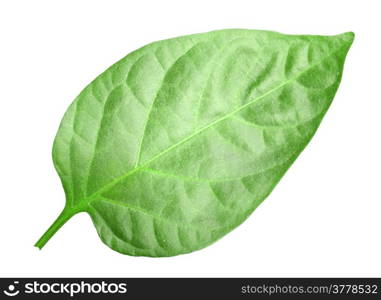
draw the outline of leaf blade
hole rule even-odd
[[[154,43],[134,52],[102,74],[82,92],[65,116],[56,138],[53,153],[55,165],[63,183],[69,206],[81,205],[90,214],[102,240],[114,250],[131,255],[166,256],[189,252],[202,248],[218,239],[241,223],[271,191],[314,134],[333,97],[340,82],[345,55],[353,41],[353,34],[349,33],[333,37],[311,36],[289,36],[271,32],[238,30],[225,30]],[[94,121],[104,131],[93,130]],[[165,51],[171,48],[176,55],[170,56]],[[111,206],[121,204],[123,209]],[[132,234],[130,227],[138,233]]]

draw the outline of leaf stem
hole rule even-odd
[[[53,223],[40,238],[36,243],[34,246],[40,249],[42,249],[44,246],[57,231],[75,214],[79,211],[75,211],[68,209],[67,210],[66,206],[57,218]]]

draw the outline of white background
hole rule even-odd
[[[195,1],[37,1],[14,1],[1,1],[0,8],[0,236],[0,276],[274,276],[381,276],[381,180],[381,94],[381,40],[380,1],[268,1]],[[64,194],[51,160],[51,146],[62,115],[72,100],[92,79],[129,52],[153,41],[188,34],[224,28],[268,29],[286,33],[331,35],[349,31],[356,32],[356,38],[347,58],[342,82],[334,101],[315,137],[272,193],[244,224],[208,248],[190,254],[169,258],[140,258],[125,256],[111,250],[100,241],[88,215],[80,214],[73,217],[50,241],[41,252],[32,246],[64,207]]]

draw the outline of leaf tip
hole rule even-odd
[[[351,31],[349,32],[344,33],[344,36],[345,34],[347,38],[350,42],[354,42],[353,41],[355,37],[355,33]]]
[[[350,45],[353,43],[355,37],[355,33],[351,31],[350,31],[339,35],[339,36],[342,40],[344,42]]]

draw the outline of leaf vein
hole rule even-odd
[[[132,174],[140,171],[151,163],[167,153],[173,149],[185,143],[194,137],[200,134],[206,130],[223,121],[229,118],[235,114],[255,103],[265,98],[272,93],[288,84],[293,82],[305,73],[322,63],[327,59],[333,55],[340,51],[348,45],[343,45],[345,46],[340,47],[323,58],[313,65],[310,66],[293,77],[266,92],[260,96],[239,107],[222,117],[216,120],[201,128],[197,131],[162,151],[154,156],[145,163],[139,166],[116,178],[112,181],[101,188],[96,192],[88,197],[88,201],[99,195]]]
[[[163,79],[154,98],[148,111],[146,121],[143,128],[143,132],[142,137],[140,141],[136,159],[135,168],[139,165],[141,157],[141,153],[142,147],[146,133],[148,123],[150,119],[153,108],[156,101],[164,83],[166,79],[166,77],[168,73],[176,64],[176,63],[191,51],[200,44],[203,42],[199,42],[195,44],[183,54],[177,58],[164,74]]]

